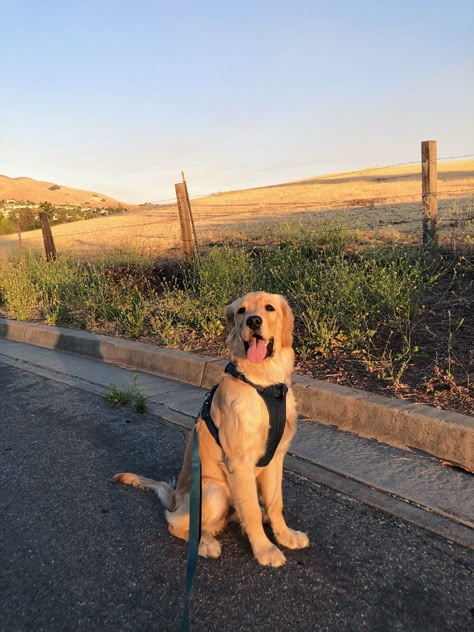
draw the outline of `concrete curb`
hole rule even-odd
[[[384,397],[310,378],[294,376],[294,390],[300,414],[324,423],[396,446],[416,448],[474,470],[474,417],[436,409],[426,406]],[[43,347],[76,353],[129,368],[143,371],[208,389],[219,380],[227,361],[178,350],[163,349],[154,346],[102,335],[33,323],[0,319],[0,337]]]

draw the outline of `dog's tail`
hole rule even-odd
[[[176,493],[175,489],[166,483],[147,478],[131,473],[117,473],[112,478],[112,482],[126,484],[144,490],[152,490],[159,498],[163,506],[168,510],[172,512],[176,510]]]

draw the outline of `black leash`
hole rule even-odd
[[[201,466],[199,450],[199,442],[197,429],[195,425],[193,433],[192,455],[191,460],[192,466],[191,475],[190,506],[190,515],[187,562],[186,577],[186,586],[185,603],[183,615],[181,623],[181,632],[189,632],[190,628],[189,608],[189,604],[193,581],[197,565],[198,557],[198,552],[201,535]],[[199,415],[194,422],[196,423],[200,417]]]

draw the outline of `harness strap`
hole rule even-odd
[[[210,411],[213,397],[218,386],[218,383],[212,387],[211,391],[207,394],[206,398],[203,404],[199,415],[204,421],[208,429],[214,438],[219,447],[222,447],[220,441],[219,436],[218,429],[215,425],[210,414]]]
[[[288,389],[285,384],[277,384],[264,388],[262,393],[259,392],[263,399],[267,407],[270,419],[270,427],[267,440],[266,453],[258,460],[257,467],[265,467],[271,461],[283,435],[286,423],[286,396]]]
[[[259,467],[265,467],[272,459],[282,437],[284,432],[286,421],[286,395],[288,391],[288,387],[282,383],[271,385],[265,388],[255,384],[246,378],[244,374],[238,371],[233,363],[229,363],[224,370],[233,377],[248,384],[254,388],[263,399],[268,410],[270,421],[270,426],[267,441],[266,452],[259,460],[256,465]],[[220,442],[218,429],[215,425],[210,414],[212,399],[218,386],[219,385],[215,385],[204,401],[200,415],[218,445],[222,447]]]
[[[225,373],[229,374],[233,377],[248,384],[254,388],[260,394],[265,389],[261,386],[257,385],[249,380],[243,373],[238,371],[235,365],[230,361],[225,368]]]

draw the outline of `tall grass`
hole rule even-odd
[[[247,291],[261,289],[286,295],[296,313],[296,348],[305,358],[319,353],[327,356],[338,351],[358,354],[381,378],[397,383],[418,350],[414,336],[414,324],[425,294],[435,277],[424,269],[421,256],[416,249],[402,246],[357,248],[355,236],[348,229],[335,227],[321,231],[312,226],[296,227],[292,225],[277,236],[273,228],[257,247],[245,243],[209,247],[193,265],[176,266],[177,275],[159,279],[149,260],[119,263],[107,261],[80,263],[65,258],[49,263],[38,257],[30,256],[23,262],[9,262],[0,270],[0,296],[8,316],[22,320],[38,317],[53,325],[68,325],[135,338],[146,337],[164,346],[191,349],[201,347],[207,341],[222,341],[224,331],[223,314],[226,305]]]
[[[30,274],[26,270],[24,265],[6,263],[0,269],[0,297],[2,304],[6,307],[7,315],[11,318],[21,320],[27,320],[31,318],[38,303],[38,293]]]

